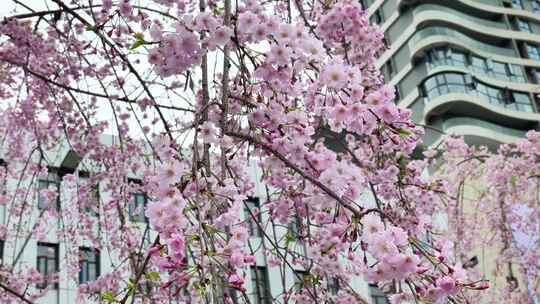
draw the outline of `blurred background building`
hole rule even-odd
[[[427,131],[425,142],[427,146],[435,144],[440,138],[441,132],[464,135],[468,143],[486,145],[495,149],[497,144],[512,142],[523,136],[527,130],[538,129],[540,119],[538,97],[540,78],[540,1],[530,0],[360,0],[369,10],[371,21],[380,25],[385,34],[388,50],[380,57],[379,64],[388,83],[395,86],[398,104],[414,110],[414,121],[425,126]]]

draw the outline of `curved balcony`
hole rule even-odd
[[[429,26],[440,26],[460,30],[466,32],[462,37],[469,33],[478,40],[484,41],[483,45],[476,43],[475,46],[482,49],[487,52],[509,56],[517,56],[512,48],[503,48],[496,46],[497,44],[508,43],[514,39],[532,42],[536,44],[540,44],[540,35],[498,28],[491,25],[495,22],[470,16],[446,7],[439,5],[428,4],[416,7],[414,8],[411,24],[407,28],[403,30],[400,38],[391,45],[389,50],[384,53],[380,58],[380,62],[385,62],[411,38],[418,31]]]
[[[413,9],[413,15],[418,14],[425,11],[430,11],[434,10],[439,12],[452,14],[453,16],[472,21],[476,24],[496,29],[506,30],[507,28],[506,23],[502,20],[498,21],[494,21],[489,19],[477,17],[470,14],[462,12],[448,5],[444,5],[431,3],[426,3],[418,6]]]
[[[427,23],[443,23],[450,27],[457,28],[462,28],[471,32],[477,37],[481,37],[487,41],[499,42],[503,39],[514,39],[533,42],[534,43],[540,43],[540,39],[538,35],[512,30],[506,28],[506,23],[493,21],[469,15],[442,5],[430,4],[416,6],[413,11],[413,19],[419,19],[419,25]]]
[[[513,49],[503,48],[483,43],[471,38],[460,32],[452,29],[440,27],[429,27],[418,31],[409,39],[409,48],[412,58],[422,58],[427,50],[439,45],[452,45],[468,51],[475,55],[486,58],[490,58],[495,61],[526,66],[536,67],[540,68],[540,61],[517,57]]]
[[[485,19],[495,19],[505,14],[515,16],[540,22],[540,15],[526,10],[513,8],[509,8],[496,5],[491,5],[472,0],[453,0],[447,4],[447,5],[472,15],[484,18]],[[441,0],[398,0],[397,3],[398,10],[402,10],[406,8],[425,3],[439,3]]]
[[[506,127],[476,118],[470,117],[452,117],[443,121],[442,126],[444,131],[450,134],[452,133],[462,135],[478,135],[496,140],[502,143],[509,143],[524,137],[527,131]],[[480,129],[484,131],[478,132],[474,132]]]
[[[471,145],[482,146],[486,146],[493,151],[496,151],[499,145],[513,143],[524,137],[527,131],[505,127],[480,119],[465,116],[463,117],[454,117],[443,119],[442,124],[440,127],[445,134],[463,136],[466,142]],[[431,138],[435,141],[427,144],[435,146],[439,143],[441,139],[440,134],[433,133],[434,138]]]
[[[468,74],[452,72],[445,72],[432,75],[423,82],[422,89],[424,96],[424,120],[429,122],[433,118],[447,114],[480,118],[485,120],[520,129],[533,128],[540,120],[540,114],[533,113],[534,109],[530,95],[507,87],[501,88],[482,82]]]
[[[514,143],[526,136],[526,130],[521,130],[509,128],[478,119],[467,117],[453,117],[444,121],[442,127],[446,134],[450,134],[462,136],[469,145],[484,146],[488,147],[491,151],[496,151],[500,144],[507,144]]]
[[[470,0],[453,0],[460,3],[461,3],[469,8],[473,10],[479,11],[490,14],[500,14],[500,15],[504,14],[511,15],[532,20],[540,23],[540,15],[534,13],[523,9],[511,8],[487,4],[476,1]]]
[[[408,44],[411,49],[411,53],[429,45],[440,41],[441,43],[448,42],[454,42],[458,45],[464,46],[485,56],[493,54],[510,58],[515,57],[516,55],[514,50],[510,48],[506,48],[484,43],[470,37],[469,36],[454,29],[437,26],[427,27],[416,32],[409,40]],[[427,39],[436,40],[427,42]],[[440,39],[433,39],[438,38]]]
[[[463,66],[445,65],[436,65],[438,66],[428,64],[427,71],[428,71],[427,78],[437,74],[446,73],[456,73],[465,75],[469,75],[478,82],[482,84],[499,89],[509,89],[509,90],[535,94],[538,90],[538,85],[530,83],[517,81],[513,81],[509,79],[502,80],[495,77],[492,74],[488,75],[482,72],[478,72],[474,67]]]
[[[471,116],[505,126],[511,127],[517,129],[530,129],[535,128],[540,120],[540,114],[529,112],[523,112],[504,108],[488,103],[490,102],[481,97],[466,93],[459,93],[449,92],[449,93],[441,95],[425,103],[424,112],[424,120],[427,121],[436,116],[441,116],[446,114],[452,116]]]

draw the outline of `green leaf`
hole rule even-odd
[[[518,180],[517,176],[512,176],[510,177],[508,182],[509,182],[511,186],[515,186],[517,182],[517,178]]]
[[[137,40],[129,49],[130,50],[134,50],[144,44],[144,41]]]
[[[94,29],[91,25],[87,25],[85,28],[85,31],[94,31]]]
[[[134,280],[131,278],[129,278],[128,285],[128,294],[131,295],[134,293],[135,286],[134,285]]]
[[[399,135],[403,137],[409,136],[413,134],[412,133],[410,130],[403,128],[397,128],[396,130]]]
[[[114,296],[112,292],[106,292],[101,295],[102,300],[103,300],[110,303],[116,303],[117,301]]]
[[[206,289],[203,283],[202,282],[198,282],[194,284],[194,288],[198,291],[198,293],[202,296],[206,294]]]
[[[292,233],[288,232],[285,235],[285,242],[287,245],[292,242],[296,241],[296,238]]]
[[[135,39],[136,39],[134,43],[129,49],[129,50],[133,50],[141,46],[141,45],[148,44],[148,43],[144,38],[143,34],[138,32],[137,32],[133,34]]]
[[[144,41],[144,38],[143,34],[139,32],[136,32],[135,31],[134,36],[137,40],[141,40]]]
[[[151,280],[158,281],[160,278],[160,273],[156,271],[146,272],[147,277],[151,279]]]

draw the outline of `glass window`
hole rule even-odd
[[[290,222],[288,226],[288,233],[296,239],[299,237],[301,229],[301,218],[300,218],[295,214],[293,217],[292,221]]]
[[[423,88],[426,95],[425,101],[429,103],[429,99],[438,97],[444,94],[453,93],[466,93],[470,92],[477,95],[487,102],[494,105],[516,110],[529,112],[533,111],[529,95],[524,93],[514,92],[508,89],[502,89],[489,86],[479,82],[468,74],[450,73],[440,73],[425,80]],[[495,62],[492,62],[492,72],[497,74],[510,73],[507,65]]]
[[[472,70],[475,72],[483,74],[486,74],[487,69],[486,60],[482,58],[476,56],[472,56],[471,59]]]
[[[525,112],[531,112],[533,111],[530,98],[528,94],[523,93],[513,92],[513,99],[516,104],[517,110]]]
[[[540,51],[537,45],[526,44],[527,53],[529,58],[532,59],[540,60]]]
[[[508,78],[508,75],[507,68],[506,64],[498,62],[492,61],[491,68],[491,70],[493,74],[496,79],[505,80],[509,79]]]
[[[56,205],[56,209],[59,210],[60,204],[60,177],[56,169],[50,168],[46,176],[40,177],[38,180],[38,209],[43,210],[49,208],[48,204],[45,199],[41,194],[41,190],[47,189],[51,187],[55,188],[57,193]]]
[[[387,78],[389,81],[393,75],[394,77],[394,75],[396,71],[394,63],[392,56],[387,62],[385,66],[386,66]]]
[[[476,91],[477,91],[479,95],[483,95],[483,96],[487,97],[488,95],[487,87],[481,83],[477,83],[476,86]]]
[[[512,7],[516,8],[523,9],[523,7],[522,0],[512,0]]]
[[[381,25],[385,21],[384,19],[384,15],[381,10],[382,9],[377,9],[379,10],[376,10],[370,19],[370,22],[377,25]]]
[[[339,279],[335,277],[328,277],[327,280],[327,286],[328,290],[331,294],[336,295],[338,292],[340,288],[340,286]]]
[[[253,289],[251,294],[254,301],[251,303],[258,304],[271,304],[271,297],[268,278],[267,268],[263,266],[251,266],[250,269],[252,288]]]
[[[437,87],[437,83],[436,78],[434,78],[432,77],[425,81],[425,87],[426,91],[430,91],[435,88]],[[540,76],[540,73],[539,74]]]
[[[147,220],[146,216],[145,215],[145,208],[147,204],[147,196],[145,193],[141,192],[134,192],[136,193],[132,193],[132,199],[130,203],[128,204],[129,206],[129,217],[132,222],[146,222]]]
[[[527,21],[516,18],[516,24],[519,31],[525,32],[532,33],[532,31],[530,25]]]
[[[395,86],[395,103],[396,103],[400,100],[402,99],[402,94],[401,87],[400,83],[397,83]]]
[[[510,80],[520,82],[525,82],[525,78],[521,66],[513,64],[507,64],[508,72]]]
[[[258,199],[254,198],[255,199],[250,199],[245,202],[244,208],[244,212],[250,236],[255,237],[261,237],[262,233],[259,225],[262,225],[261,215],[260,208],[260,204]]]
[[[441,87],[439,88],[441,93],[464,93],[465,91],[464,80],[463,75],[459,74],[451,73],[445,74],[446,78],[446,86]],[[447,89],[444,88],[446,87]]]
[[[0,194],[5,194],[6,192],[6,186],[8,178],[7,173],[7,165],[4,160],[0,158]]]
[[[529,112],[533,112],[532,106],[529,102],[529,104],[522,103],[518,103],[517,105],[517,109],[518,111]]]
[[[455,84],[464,85],[465,82],[462,74],[450,73],[446,74],[445,73],[446,79],[448,84]]]
[[[84,172],[79,172],[79,191],[80,203],[79,207],[85,212],[97,216],[99,213],[99,201],[100,197],[99,184],[92,182],[90,177],[88,173]]]
[[[389,304],[389,302],[386,296],[383,291],[378,288],[377,285],[371,284],[370,283],[369,288],[371,299],[371,303],[376,304]]]
[[[440,86],[446,84],[445,74],[439,74],[434,77],[436,77],[437,85]]]
[[[4,252],[5,242],[4,240],[0,240],[0,258],[3,262],[4,258]]]
[[[504,101],[505,97],[502,95],[502,91],[498,89],[491,87],[487,86],[487,90],[488,94],[489,102],[496,105],[504,105]]]
[[[452,62],[454,66],[459,66],[463,67],[467,66],[467,55],[464,53],[459,51],[455,51],[455,49],[451,54]]]
[[[532,4],[532,8],[534,13],[536,14],[540,14],[540,2],[537,0],[533,0],[531,4]]]
[[[94,249],[85,247],[81,247],[79,250],[79,264],[80,268],[79,277],[79,282],[80,284],[95,280],[99,277],[100,273],[100,264],[99,251]]]
[[[37,250],[37,268],[39,272],[43,277],[42,283],[38,284],[38,288],[42,289],[46,288],[49,284],[50,276],[55,273],[59,271],[58,244],[38,243]],[[53,285],[54,289],[58,289],[58,282]]]
[[[540,84],[540,69],[533,69],[532,71],[534,75],[536,82],[536,83]]]

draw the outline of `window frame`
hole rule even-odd
[[[129,218],[130,222],[143,223],[149,222],[145,214],[145,209],[148,203],[148,198],[145,192],[132,192],[131,197],[128,208]],[[135,212],[138,208],[138,214],[135,214]]]
[[[56,210],[59,211],[60,209],[60,196],[61,182],[62,176],[59,168],[49,167],[47,173],[47,177],[40,176],[37,181],[37,206],[38,210],[42,211],[51,208],[45,208],[44,204],[45,204],[44,200],[40,193],[42,190],[50,188],[52,186],[56,188],[57,195],[56,198]]]
[[[79,265],[80,269],[79,274],[79,284],[83,284],[88,282],[95,281],[100,276],[101,272],[100,268],[101,266],[100,251],[94,248],[86,247],[79,247]],[[82,259],[82,251],[88,258],[88,254],[92,254],[95,260],[91,261],[87,259]],[[95,268],[94,271],[95,278],[90,278],[90,272],[89,270],[92,265]],[[86,270],[86,278],[84,278],[85,274],[83,270]]]
[[[252,295],[254,299],[253,304],[270,304],[272,299],[269,279],[268,268],[265,266],[250,266],[250,274],[252,287],[253,291],[249,294]],[[260,276],[263,276],[261,281]]]
[[[248,229],[249,236],[259,238],[263,236],[263,232],[261,227],[257,224],[257,220],[262,226],[262,220],[260,198],[249,198],[244,201],[244,212]],[[258,211],[256,215],[255,214],[256,220],[252,216],[252,210],[257,207]]]
[[[2,262],[0,264],[4,264],[5,245],[5,240],[1,239],[0,240],[0,259]]]
[[[377,285],[373,284],[368,285],[370,297],[372,301],[370,301],[374,304],[386,304],[390,303],[388,298],[386,295]]]
[[[38,271],[43,277],[43,282],[37,284],[37,289],[43,289],[47,288],[50,284],[47,278],[54,274],[59,272],[59,245],[55,243],[38,242],[37,247],[36,263],[36,267]],[[52,249],[55,256],[51,257],[47,255],[43,256],[40,256],[40,248],[47,248],[44,250],[48,250]],[[45,273],[42,273],[40,267],[41,264],[40,261],[44,261],[45,269]],[[58,290],[59,288],[59,283],[56,281],[53,285],[53,289]],[[53,267],[52,266],[53,271],[50,271],[50,266],[51,262]]]
[[[77,186],[80,187],[84,185],[88,186],[92,189],[90,191],[91,200],[94,200],[97,205],[96,211],[87,205],[83,207],[81,211],[83,211],[94,216],[99,217],[99,210],[101,195],[99,182],[91,183],[91,178],[89,173],[85,171],[79,171],[78,176],[78,182]],[[85,202],[86,205],[89,202]]]
[[[527,53],[527,57],[530,59],[535,60],[540,60],[540,49],[538,45],[533,44],[529,43],[525,43]],[[533,52],[530,51],[533,50]]]
[[[341,288],[340,284],[340,280],[336,277],[327,277],[327,290],[333,295],[337,295],[337,294]]]
[[[540,1],[536,0],[532,0],[531,3],[532,8],[533,12],[533,13],[538,14],[540,14]]]
[[[522,0],[511,0],[511,5],[513,8],[522,9],[524,8]]]
[[[133,189],[130,193],[130,199],[128,203],[128,217],[130,222],[137,223],[148,223],[148,218],[146,217],[145,210],[149,200],[147,193],[141,190]],[[140,187],[141,183],[139,180],[129,180],[133,185],[130,186],[134,187]],[[139,208],[138,214],[133,213]],[[142,206],[138,207],[142,202]],[[143,198],[141,200],[137,198]]]
[[[527,93],[520,91],[514,91],[509,89],[505,89],[489,85],[479,81],[465,74],[450,72],[434,74],[422,82],[422,89],[426,101],[447,94],[464,92],[468,93],[473,92],[478,96],[484,99],[489,103],[497,106],[522,112],[534,112],[533,101]],[[449,76],[455,76],[461,74],[460,81],[450,80]],[[458,87],[464,87],[460,90]]]
[[[515,20],[516,28],[521,32],[532,33],[532,29],[530,23],[527,21],[516,17]]]

